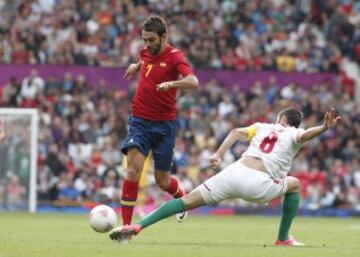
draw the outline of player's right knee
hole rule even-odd
[[[128,169],[126,175],[126,179],[132,181],[138,181],[140,177],[141,173],[141,172],[134,169]]]
[[[287,185],[288,187],[287,192],[291,192],[298,191],[300,188],[300,183],[299,179],[298,179],[294,177],[287,177]]]

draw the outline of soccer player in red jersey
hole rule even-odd
[[[145,46],[140,53],[141,60],[135,64],[131,64],[126,71],[124,77],[129,79],[140,70],[140,77],[132,103],[132,114],[129,118],[128,123],[129,127],[128,136],[122,149],[123,153],[127,155],[128,165],[126,176],[122,187],[121,206],[121,213],[124,225],[131,224],[134,206],[136,202],[138,193],[138,183],[145,160],[151,150],[153,155],[155,170],[155,179],[160,188],[177,198],[181,198],[184,194],[176,177],[169,175],[173,159],[173,151],[175,143],[176,129],[176,94],[178,89],[197,89],[199,85],[198,80],[182,52],[174,48],[167,43],[167,33],[165,21],[161,16],[152,15],[147,18],[142,26],[142,36]],[[178,220],[184,218],[185,214],[178,216]]]

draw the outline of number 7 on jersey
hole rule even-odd
[[[145,74],[145,78],[146,76],[147,78],[150,73],[153,67],[153,64],[147,64],[146,67],[147,70]]]

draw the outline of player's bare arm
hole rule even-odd
[[[164,92],[172,88],[183,89],[194,89],[194,90],[199,88],[199,82],[196,76],[194,75],[189,75],[184,78],[176,81],[172,81],[164,82],[160,84],[157,85],[157,90],[160,91]]]
[[[127,68],[123,77],[124,78],[128,80],[132,78],[140,69],[141,64],[141,60],[136,63],[130,64],[128,68]]]
[[[247,141],[249,138],[249,128],[247,127],[245,128],[237,128],[232,130],[227,136],[215,154],[213,154],[210,158],[210,163],[212,167],[216,167],[220,165],[222,158],[223,154],[238,140],[243,141]]]
[[[341,117],[342,116],[337,116],[334,108],[330,108],[325,114],[324,121],[322,125],[308,128],[303,132],[298,134],[297,139],[298,143],[303,143],[312,139],[316,137],[330,128],[334,127],[340,121]]]

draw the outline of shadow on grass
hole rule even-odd
[[[342,250],[344,249],[343,246],[329,246],[324,244],[312,245],[307,245],[303,247],[282,247],[276,246],[272,244],[264,244],[256,243],[252,244],[244,243],[225,243],[203,242],[160,242],[156,241],[140,242],[133,241],[132,244],[140,245],[144,245],[175,246],[198,246],[211,248],[214,247],[218,248],[219,247],[225,247],[223,248],[232,247],[238,247],[261,248],[265,248],[270,247],[268,248],[287,249],[297,249],[301,250],[322,249],[328,250],[327,249],[331,250],[335,249]],[[360,250],[360,247],[348,247],[345,249],[354,250]]]

